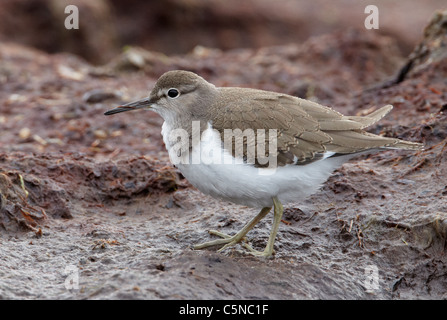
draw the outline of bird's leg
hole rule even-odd
[[[210,246],[219,245],[225,245],[217,251],[219,252],[225,249],[242,241],[246,234],[261,220],[268,214],[272,207],[264,207],[257,216],[253,219],[240,231],[234,236],[230,236],[220,232],[214,230],[210,230],[210,234],[213,234],[221,237],[224,239],[219,239],[194,246],[194,249],[202,249]],[[274,212],[273,223],[271,231],[268,242],[264,251],[258,251],[254,249],[246,243],[243,245],[251,252],[249,253],[257,256],[270,257],[274,252],[273,248],[275,240],[279,227],[283,213],[283,206],[279,200],[276,196],[272,198],[274,206]]]
[[[263,252],[255,251],[250,253],[257,256],[270,257],[273,253],[274,252],[273,248],[277,232],[278,232],[279,227],[283,213],[283,208],[282,204],[276,196],[272,198],[274,205],[274,214],[273,223],[269,239],[267,244],[266,247]]]
[[[271,211],[271,207],[264,207],[258,214],[257,216],[253,218],[250,222],[245,225],[243,229],[233,236],[230,236],[214,230],[210,230],[209,233],[222,237],[224,239],[220,239],[199,244],[194,246],[194,249],[201,249],[212,246],[219,245],[225,245],[220,249],[218,250],[219,252],[227,248],[240,242],[251,229]],[[257,252],[251,248],[247,243],[246,246],[250,251]]]

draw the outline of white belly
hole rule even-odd
[[[182,161],[175,159],[174,163],[191,184],[204,193],[225,200],[239,204],[254,207],[269,207],[273,205],[272,197],[277,196],[282,203],[297,202],[316,192],[336,168],[346,161],[345,157],[328,158],[305,165],[289,165],[272,169],[257,168],[249,164],[236,164],[231,154],[221,148],[220,135],[212,130],[206,130],[202,136],[199,148],[194,146],[191,154],[186,154]],[[165,143],[169,152],[172,148],[165,134],[170,131],[164,123],[162,132]],[[220,157],[221,161],[210,161],[209,150],[220,153],[219,155],[213,154],[213,160]],[[205,156],[207,161],[197,161]],[[170,151],[171,161],[174,159]]]

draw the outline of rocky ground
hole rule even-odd
[[[1,42],[0,48],[0,299],[398,299],[447,299],[447,164],[447,28],[446,12],[434,16],[411,54],[402,54],[403,46],[395,37],[363,29],[343,29],[312,37],[303,42],[224,51],[200,46],[184,54],[166,55],[132,46],[103,65],[93,65],[74,54],[64,53],[50,54],[13,42]],[[218,254],[213,250],[193,251],[191,245],[212,239],[206,230],[217,229],[230,234],[236,232],[254,215],[256,210],[215,200],[195,190],[169,162],[160,134],[162,119],[154,113],[141,111],[107,118],[102,113],[122,103],[144,97],[162,73],[174,69],[192,70],[218,86],[246,86],[282,92],[318,101],[346,114],[361,114],[387,104],[394,104],[394,110],[370,131],[424,143],[427,148],[418,152],[390,150],[356,158],[337,170],[320,191],[304,202],[287,205],[275,246],[276,256],[267,260],[245,255],[235,248]],[[253,246],[261,250],[269,237],[271,215],[248,234]],[[67,289],[74,274],[79,281],[79,289]]]

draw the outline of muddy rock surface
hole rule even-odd
[[[166,55],[132,46],[103,65],[93,65],[75,55],[67,53],[49,54],[23,45],[6,42],[0,44],[0,298],[7,299],[415,299],[447,299],[447,54],[447,14],[440,11],[428,25],[411,55],[404,55],[393,37],[358,29],[340,30],[310,38],[303,42],[256,48],[223,50],[198,47],[186,54]],[[359,157],[350,161],[337,170],[318,192],[304,202],[287,205],[275,245],[276,255],[271,259],[260,259],[244,254],[239,246],[216,254],[215,248],[194,252],[192,245],[212,239],[207,230],[216,229],[229,234],[235,233],[255,214],[256,210],[216,200],[199,192],[170,164],[160,134],[162,119],[154,113],[141,111],[106,118],[103,113],[119,104],[144,97],[162,73],[174,69],[192,70],[218,86],[245,86],[288,93],[328,105],[345,114],[360,115],[387,104],[394,104],[394,110],[370,131],[424,143],[425,149],[417,152],[389,150]],[[272,216],[268,216],[248,234],[254,248],[263,250],[269,235]],[[74,271],[78,277],[79,289],[71,288],[68,282]]]

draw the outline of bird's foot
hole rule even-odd
[[[252,248],[252,247],[248,242],[247,238],[245,236],[241,236],[239,233],[233,236],[228,235],[215,230],[210,230],[209,233],[220,237],[223,239],[214,240],[193,246],[196,250],[218,245],[224,245],[216,252],[221,252],[224,250],[241,242],[241,245],[248,250],[248,252],[244,252],[255,256],[262,257],[269,257],[274,253],[268,251],[267,248],[263,251],[259,251]]]
[[[220,245],[224,245],[223,247],[218,250],[218,252],[220,252],[229,247],[235,245],[240,242],[242,241],[246,241],[246,237],[242,237],[238,234],[237,234],[233,236],[228,235],[215,230],[210,230],[209,233],[213,235],[216,235],[222,238],[222,239],[215,240],[196,245],[195,244],[194,249],[203,249],[208,247]]]

